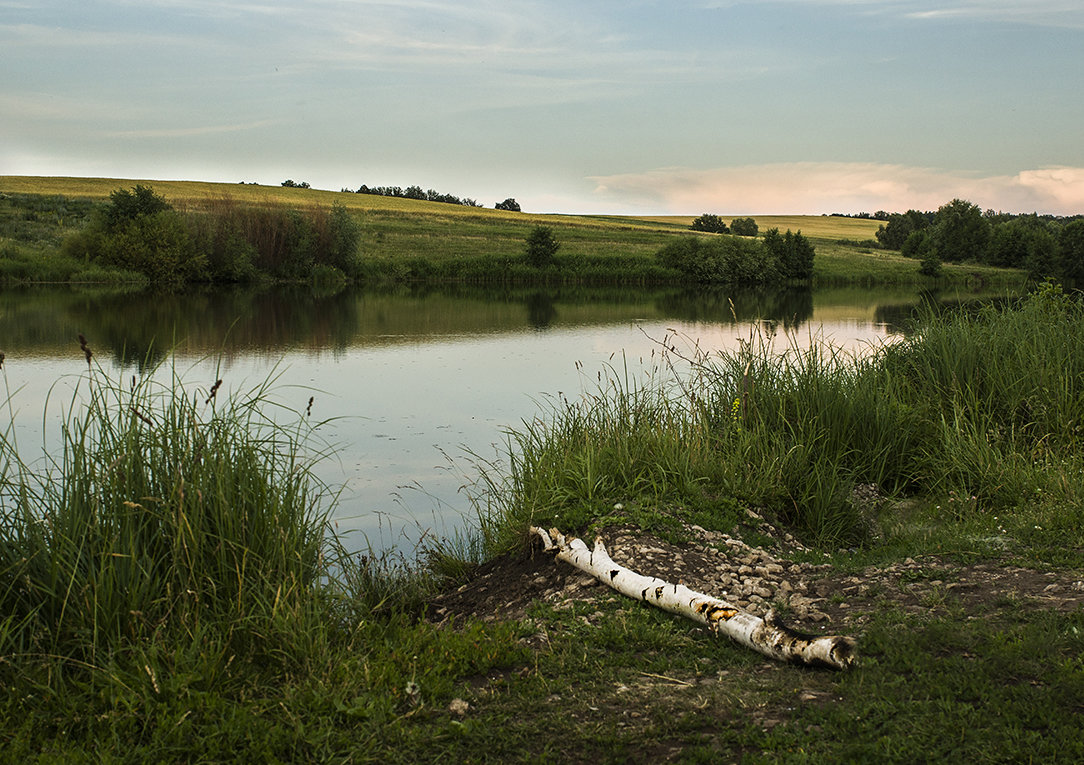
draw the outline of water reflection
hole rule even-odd
[[[42,412],[49,389],[66,375],[86,373],[76,336],[84,333],[101,364],[124,375],[138,374],[171,357],[194,385],[206,386],[222,375],[226,390],[242,390],[277,370],[282,404],[299,412],[315,394],[314,417],[329,420],[323,434],[339,447],[338,456],[321,467],[323,479],[344,487],[338,518],[341,529],[357,532],[356,547],[365,546],[364,535],[381,545],[416,537],[420,526],[446,533],[460,526],[469,507],[460,489],[473,473],[463,447],[482,457],[498,459],[504,445],[503,430],[539,414],[539,401],[590,391],[618,366],[633,376],[652,374],[657,340],[673,329],[710,350],[734,348],[752,324],[766,321],[853,347],[882,339],[904,324],[922,297],[909,290],[709,290],[557,289],[401,288],[387,293],[350,289],[323,291],[297,287],[147,293],[112,289],[29,289],[0,291],[0,350],[7,354],[2,374],[10,390],[16,390],[19,445],[42,443]],[[75,382],[54,388],[54,397],[75,389]]]

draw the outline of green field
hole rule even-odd
[[[0,176],[0,194],[105,201],[114,190],[148,184],[179,209],[198,209],[226,198],[243,204],[301,209],[341,205],[355,215],[363,228],[359,253],[366,278],[375,281],[483,281],[494,278],[539,279],[522,265],[525,236],[537,225],[551,226],[561,244],[558,270],[543,277],[550,281],[645,284],[660,279],[654,255],[676,237],[695,235],[688,228],[693,216],[584,216],[519,213],[408,199],[275,186],[125,179]],[[873,220],[822,216],[765,216],[756,216],[761,233],[772,227],[801,231],[817,249],[813,283],[873,283],[990,286],[1020,284],[1021,272],[982,266],[945,264],[943,276],[934,281],[917,274],[918,263],[867,245],[880,224]],[[63,235],[77,228],[77,223],[54,216],[34,241],[0,238],[6,257],[0,259],[0,277],[7,281],[37,281],[96,280],[80,275],[80,264],[59,262],[57,248]]]

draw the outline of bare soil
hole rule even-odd
[[[863,625],[885,608],[921,615],[951,612],[954,618],[997,619],[1009,609],[1075,610],[1084,606],[1084,574],[1079,571],[1047,571],[1016,564],[1009,556],[963,565],[951,556],[929,555],[844,572],[830,565],[814,563],[816,555],[763,522],[755,538],[772,540],[768,547],[752,547],[728,535],[687,526],[687,542],[675,543],[632,527],[607,528],[604,540],[612,559],[636,571],[735,602],[758,615],[774,607],[785,623],[803,632],[856,636],[861,664]],[[663,762],[681,760],[692,748],[709,751],[714,762],[738,762],[754,751],[729,742],[723,731],[768,730],[791,724],[799,707],[822,708],[843,703],[837,673],[829,670],[796,670],[779,662],[750,658],[739,666],[721,666],[703,657],[698,668],[655,673],[632,670],[589,681],[562,684],[549,697],[518,710],[518,715],[567,721],[561,748],[532,755],[553,761]],[[608,604],[625,599],[590,576],[542,551],[539,543],[523,554],[497,559],[477,568],[469,581],[434,598],[429,614],[434,621],[527,619],[539,632],[524,644],[543,651],[552,626],[527,613],[534,603],[548,602],[555,611],[586,604],[574,613],[591,628],[622,615]],[[470,696],[452,703],[461,705],[453,713],[472,718],[500,698],[500,677],[479,677]],[[577,732],[608,729],[616,741],[636,741],[632,748],[587,752],[593,737]],[[699,720],[703,730],[667,730],[666,720]],[[693,643],[715,639],[702,626],[689,622],[688,634]],[[645,738],[641,732],[649,728],[657,732]]]
[[[607,549],[614,560],[640,573],[683,584],[697,591],[729,600],[760,616],[773,606],[791,627],[808,632],[831,631],[852,634],[876,610],[894,605],[907,611],[929,613],[951,594],[953,602],[969,610],[982,610],[984,605],[1014,601],[1036,608],[1071,610],[1084,605],[1084,573],[1077,571],[1044,571],[1013,564],[1008,556],[964,566],[947,556],[929,555],[885,565],[868,567],[858,573],[843,573],[828,564],[796,563],[787,553],[803,550],[792,538],[781,540],[775,552],[749,546],[728,535],[688,526],[693,541],[678,545],[630,527],[613,528],[604,535]],[[436,620],[471,618],[487,621],[523,618],[529,606],[540,599],[557,605],[571,601],[588,602],[613,593],[593,578],[543,552],[536,544],[527,553],[499,558],[478,567],[468,582],[435,598],[429,615]]]

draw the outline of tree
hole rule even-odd
[[[720,216],[713,214],[709,214],[705,213],[694,219],[690,227],[692,230],[726,234],[729,230],[726,224]]]
[[[749,217],[745,218],[736,218],[731,221],[731,232],[736,235],[741,236],[758,236],[759,228],[754,218]]]
[[[495,204],[495,209],[516,212],[521,212],[521,208],[514,198],[509,198],[501,202]]]
[[[991,265],[1005,267],[1023,267],[1028,255],[1032,248],[1032,240],[1045,233],[1053,234],[1057,231],[1054,225],[1033,215],[1021,216],[993,225],[984,256],[983,261]]]
[[[128,222],[133,221],[141,217],[150,216],[168,210],[172,210],[172,206],[161,196],[154,192],[152,188],[140,185],[136,185],[131,191],[124,189],[116,189],[110,195],[110,202],[103,212],[106,228],[112,230]]]
[[[1059,270],[1061,277],[1079,286],[1084,285],[1084,219],[1077,219],[1063,226],[1058,236],[1058,254]]]
[[[287,179],[281,183],[281,187],[297,188],[301,188],[306,189],[310,188],[310,184],[307,182],[296,182],[291,179]]]
[[[784,279],[810,279],[813,274],[813,263],[815,255],[815,249],[800,232],[793,233],[788,229],[785,235],[780,235],[777,228],[772,228],[767,231],[763,239],[763,244],[771,256],[779,265],[780,271]]]
[[[981,261],[990,235],[990,224],[979,207],[965,200],[955,199],[938,209],[933,226],[932,236],[939,255],[945,262]]]
[[[550,228],[541,225],[534,227],[526,239],[526,254],[528,262],[537,269],[551,264],[560,246],[558,241]]]
[[[1038,279],[1050,277],[1055,278],[1062,278],[1062,270],[1059,262],[1058,241],[1054,234],[1045,228],[1035,230],[1030,236],[1028,242],[1028,252],[1023,264],[1031,278]]]

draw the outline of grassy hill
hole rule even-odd
[[[693,235],[689,228],[694,216],[597,216],[521,213],[393,197],[278,186],[136,179],[0,176],[0,213],[5,202],[23,195],[104,202],[114,190],[148,185],[179,209],[202,209],[226,199],[242,204],[302,209],[340,205],[356,215],[363,228],[359,255],[378,273],[401,279],[441,279],[451,272],[469,280],[482,278],[498,264],[505,266],[523,255],[525,235],[537,224],[551,227],[561,243],[560,255],[578,264],[579,276],[604,281],[606,273],[631,283],[650,281],[649,265],[655,253],[676,237]],[[815,281],[825,283],[862,283],[931,284],[931,280],[918,275],[916,262],[870,246],[880,223],[874,220],[823,216],[760,215],[755,217],[762,233],[770,228],[800,230],[816,247]],[[0,219],[0,247],[6,259],[53,257],[63,236],[82,225],[82,221],[40,211],[33,232],[25,233],[33,221],[19,220],[20,236]],[[1021,281],[1019,272],[976,266],[946,265],[939,284],[1003,284]],[[38,280],[65,280],[60,267],[52,277]],[[13,277],[5,270],[0,277],[11,282]]]

